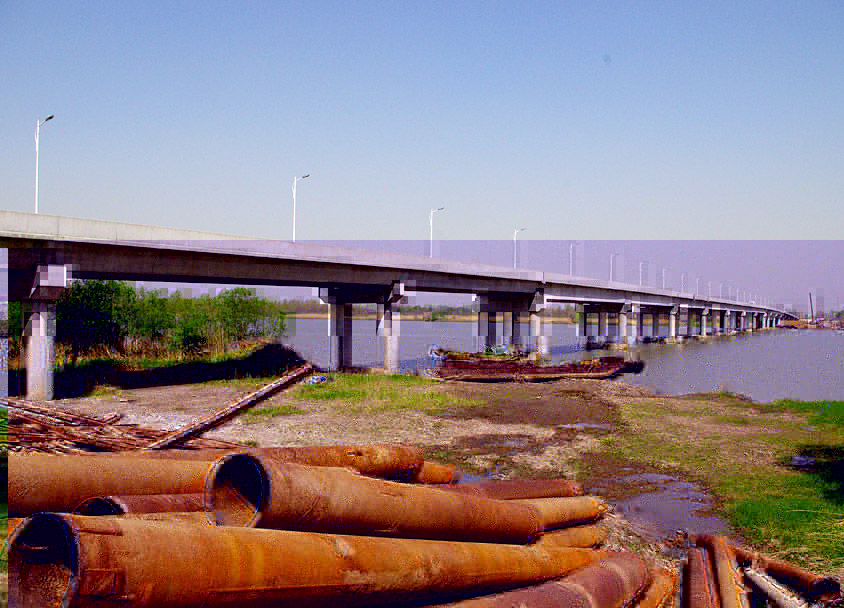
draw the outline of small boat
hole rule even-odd
[[[624,373],[640,373],[644,367],[644,361],[627,361],[620,357],[602,357],[597,359],[553,365],[539,365],[533,362],[518,360],[504,360],[469,358],[444,358],[434,370],[433,377],[445,380],[459,380],[481,382],[509,382],[516,381],[533,382],[550,381],[562,379],[604,379],[613,378]]]

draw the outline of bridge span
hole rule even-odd
[[[30,303],[26,343],[27,393],[31,399],[52,399],[55,325],[55,300],[72,279],[92,279],[269,286],[314,286],[329,309],[328,333],[332,341],[332,368],[352,366],[352,304],[375,303],[378,307],[375,329],[385,340],[385,369],[397,372],[399,359],[398,305],[408,292],[435,292],[476,294],[478,348],[498,343],[497,319],[503,319],[504,340],[547,352],[545,311],[550,303],[573,303],[581,311],[578,332],[586,337],[590,318],[598,317],[595,337],[628,344],[643,340],[648,316],[654,329],[667,317],[669,341],[685,335],[707,336],[775,327],[781,319],[795,318],[788,312],[757,303],[552,273],[359,250],[297,242],[259,240],[240,236],[0,210],[0,248],[8,248],[8,299]],[[521,336],[521,320],[528,320],[529,336]]]

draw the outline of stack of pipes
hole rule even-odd
[[[684,585],[683,595],[685,608],[748,608],[752,606],[775,606],[779,608],[797,608],[830,606],[840,603],[842,598],[840,584],[832,578],[819,576],[782,561],[773,559],[734,544],[722,536],[701,534],[690,537],[691,545],[688,549],[683,575]]]
[[[672,600],[676,578],[669,570],[652,567],[634,554],[602,550],[607,533],[595,523],[608,509],[599,499],[584,495],[581,486],[568,480],[456,483],[457,469],[424,460],[420,450],[402,445],[248,449],[234,452],[161,450],[138,454],[80,455],[11,454],[9,460],[9,503],[10,519],[9,558],[11,603],[18,606],[185,607],[199,606],[376,605],[530,606],[587,605],[594,608],[655,607]]]

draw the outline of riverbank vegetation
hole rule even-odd
[[[768,404],[754,403],[734,395],[696,395],[680,398],[658,396],[617,399],[626,430],[603,439],[601,446],[604,452],[632,461],[664,467],[672,471],[679,471],[711,488],[721,503],[721,509],[738,532],[760,550],[823,572],[844,573],[844,402],[812,402],[780,401]]]
[[[139,365],[148,366],[159,365],[175,359],[222,356],[229,352],[242,350],[246,343],[280,338],[285,331],[285,312],[279,303],[257,297],[254,291],[243,288],[227,289],[215,295],[206,294],[187,298],[177,291],[169,293],[134,288],[127,284],[114,281],[79,281],[64,291],[56,303],[56,337],[58,365],[75,364],[79,359],[102,358],[131,358]],[[10,358],[14,363],[21,353],[25,311],[19,303],[11,302],[9,308]]]

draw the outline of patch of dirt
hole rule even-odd
[[[616,410],[600,396],[604,381],[586,380],[562,380],[546,383],[449,383],[450,392],[459,397],[481,401],[485,405],[464,407],[451,413],[451,417],[467,419],[485,419],[500,423],[510,423],[528,420],[537,425],[551,427],[572,423],[616,424],[620,421]]]

